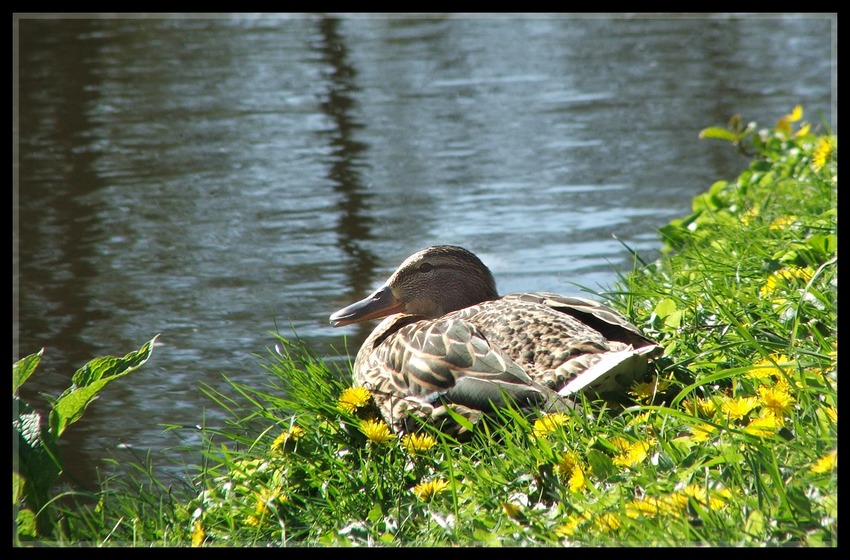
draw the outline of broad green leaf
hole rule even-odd
[[[34,371],[39,363],[44,351],[43,347],[39,352],[32,354],[20,360],[13,365],[13,395],[17,393],[18,390]]]
[[[683,310],[676,310],[667,316],[664,321],[665,326],[674,329],[678,329],[681,325],[683,314]]]
[[[148,360],[151,354],[157,335],[136,352],[131,352],[122,358],[110,357],[95,358],[76,372],[73,377],[74,385],[63,393],[54,404],[49,416],[50,432],[57,440],[68,426],[79,420],[88,405],[96,398],[98,393],[110,382],[134,371]]]
[[[670,298],[665,298],[658,303],[655,307],[653,312],[660,318],[664,319],[672,313],[676,311],[677,307],[675,301]]]
[[[27,480],[19,473],[13,470],[13,505],[18,503],[24,496],[24,487]]]
[[[36,515],[31,509],[22,509],[18,511],[16,520],[18,537],[22,539],[33,539],[37,537],[36,522]]]
[[[699,139],[716,139],[734,142],[738,141],[738,135],[726,129],[717,127],[710,127],[702,130],[699,134]]]
[[[826,235],[822,234],[816,234],[806,240],[806,243],[818,251],[827,256],[833,254],[837,249],[837,236],[833,234]]]
[[[124,375],[138,368],[149,359],[157,335],[139,350],[128,354],[121,358],[110,356],[95,358],[78,370],[73,376],[72,381],[78,387],[85,387],[96,381]]]
[[[594,449],[589,449],[586,456],[589,465],[594,475],[601,480],[606,480],[610,476],[617,471],[616,470],[610,457],[604,453]]]
[[[367,517],[368,520],[374,523],[381,519],[383,515],[380,504],[375,504],[368,514]]]

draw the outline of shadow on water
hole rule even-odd
[[[21,398],[44,414],[49,410],[43,394],[54,398],[70,386],[73,370],[67,370],[65,364],[81,367],[100,350],[80,335],[88,324],[110,321],[111,314],[95,303],[96,296],[89,288],[89,281],[98,274],[92,252],[106,235],[97,214],[104,209],[91,205],[89,195],[105,186],[93,166],[100,154],[84,136],[92,127],[87,109],[100,96],[93,86],[99,80],[92,66],[104,43],[92,37],[92,20],[69,20],[58,26],[55,21],[21,21],[19,76],[19,137],[25,146],[45,145],[27,139],[50,136],[52,150],[22,149],[19,156],[20,181],[15,203],[19,207],[18,251],[13,257],[18,264],[13,301],[17,323],[13,325],[13,352],[15,360],[39,350],[29,346],[19,347],[19,333],[41,333],[45,340],[65,342],[59,347],[49,347],[36,370],[42,392],[25,385],[19,390]],[[64,475],[78,483],[91,482],[77,444],[86,438],[84,430],[76,426],[66,432],[61,442],[65,463]],[[39,53],[46,33],[57,43],[74,42],[76,49],[55,49],[57,60],[28,55]],[[36,261],[30,257],[41,254],[50,262]],[[44,300],[57,303],[50,308],[38,304]]]
[[[374,220],[369,214],[369,194],[364,191],[358,166],[369,146],[354,138],[354,132],[364,126],[352,117],[351,113],[356,104],[353,94],[359,90],[355,82],[357,72],[347,61],[347,49],[342,36],[338,32],[340,21],[335,18],[323,18],[318,21],[319,32],[322,40],[318,47],[323,59],[331,68],[326,96],[321,105],[322,110],[334,124],[333,128],[322,133],[330,136],[330,144],[332,148],[328,177],[333,183],[335,192],[339,195],[338,209],[339,215],[337,226],[339,245],[348,260],[347,272],[350,298],[352,302],[365,296],[370,290],[378,260],[370,250],[364,247],[362,242],[371,239],[373,235],[371,230]],[[352,351],[356,351],[374,326],[368,323],[358,325],[355,334],[349,337]]]

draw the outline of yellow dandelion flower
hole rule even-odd
[[[365,406],[369,403],[371,396],[370,392],[365,387],[350,387],[343,391],[338,400],[338,406],[340,409],[350,413],[356,412],[356,410]]]
[[[650,416],[651,412],[647,410],[647,412],[635,415],[630,419],[628,420],[627,425],[630,426],[642,425],[646,423]]]
[[[650,517],[661,515],[675,515],[681,512],[687,503],[687,496],[679,495],[674,495],[663,496],[659,498],[649,497],[632,501],[626,504],[625,509],[626,515],[631,518],[635,518],[643,516]]]
[[[625,438],[618,436],[614,436],[608,440],[619,452],[623,453],[627,452],[631,445],[631,442]]]
[[[403,436],[401,440],[402,447],[411,455],[427,452],[437,444],[437,440],[429,434],[415,434],[411,433]]]
[[[607,513],[595,519],[594,524],[598,530],[602,531],[615,530],[619,528],[622,523],[618,516],[612,513]]]
[[[817,172],[829,161],[836,150],[836,141],[835,137],[820,137],[812,155],[812,165]]]
[[[707,507],[712,510],[716,510],[723,506],[731,495],[729,491],[718,491],[710,492],[704,487],[700,485],[691,483],[682,490],[684,494],[693,498],[702,505]]]
[[[639,441],[629,445],[627,449],[619,455],[614,457],[612,461],[616,465],[630,467],[634,466],[644,461],[648,455],[648,451],[652,447],[653,443],[648,441]]]
[[[571,417],[566,413],[558,412],[549,414],[537,419],[534,424],[532,429],[533,433],[536,437],[544,437],[550,433],[567,424]]]
[[[743,418],[759,404],[757,397],[739,397],[737,398],[724,398],[721,402],[721,410],[731,419],[735,420]]]
[[[577,456],[573,452],[562,453],[560,460],[555,467],[556,472],[563,478],[565,478],[571,491],[578,491],[586,488],[586,478],[582,467]]]
[[[714,425],[702,423],[702,424],[689,427],[691,434],[691,440],[695,442],[701,442],[710,439],[717,429]]]
[[[638,401],[646,401],[654,397],[657,392],[663,392],[670,385],[669,380],[655,378],[646,382],[634,383],[628,392]]]
[[[780,133],[786,138],[791,138],[793,127],[791,123],[799,121],[803,115],[803,110],[801,106],[797,104],[791,112],[777,120],[775,128]]]
[[[203,543],[206,537],[206,533],[200,520],[199,519],[194,522],[193,527],[191,538],[191,547],[200,547]]]
[[[833,423],[837,424],[837,409],[831,406],[825,406],[824,409],[827,416]]]
[[[798,131],[793,134],[793,138],[798,138],[804,136],[808,134],[811,128],[811,126],[809,123],[805,123]]]
[[[645,498],[643,499],[633,500],[625,505],[625,512],[627,516],[634,519],[643,516],[652,517],[656,516],[659,512],[658,500],[655,498]]]
[[[769,359],[763,359],[756,363],[746,374],[747,377],[757,379],[764,379],[771,376],[780,379],[784,379],[783,373],[784,367],[795,364],[786,355],[781,354],[777,355],[771,355]]]
[[[517,505],[513,503],[509,502],[501,502],[504,511],[507,516],[513,519],[518,519],[522,517],[521,508]]]
[[[448,482],[442,479],[436,479],[429,481],[420,483],[415,486],[412,491],[420,500],[429,501],[433,499],[436,495],[445,490],[449,486]]]
[[[713,399],[707,398],[697,398],[695,399],[688,399],[684,404],[686,408],[692,415],[697,416],[697,415],[710,417],[714,415],[717,409],[717,404]]]
[[[768,277],[765,283],[760,289],[760,295],[763,297],[769,297],[781,287],[797,286],[802,283],[808,282],[814,274],[814,270],[809,267],[800,268],[800,267],[786,269],[780,269]]]
[[[567,521],[554,529],[555,535],[562,538],[574,535],[580,525],[591,519],[591,515],[586,512],[580,515],[570,516]]]
[[[384,444],[396,437],[390,430],[388,425],[384,421],[368,419],[360,422],[360,430],[367,438],[371,442],[377,444]]]
[[[783,230],[787,229],[787,227],[796,223],[797,219],[796,215],[789,215],[785,216],[781,216],[776,218],[770,223],[769,228],[771,230]]]
[[[769,409],[777,416],[781,416],[790,410],[795,401],[793,397],[787,389],[787,383],[783,384],[777,383],[777,385],[772,387],[762,386],[758,387],[759,396],[764,406]]]
[[[745,432],[762,437],[768,437],[774,434],[783,425],[780,419],[772,413],[768,413],[760,416],[752,420],[744,429]]]
[[[743,225],[748,225],[754,221],[757,216],[761,213],[757,205],[746,210],[740,214],[740,219]]]
[[[572,492],[576,492],[583,490],[587,488],[586,477],[583,469],[577,466],[572,472],[569,477],[567,483],[569,488]]]
[[[248,524],[256,527],[260,526],[260,521],[257,517],[253,515],[249,515],[246,519],[246,523]]]
[[[261,488],[260,492],[255,492],[255,515],[264,515],[271,510],[269,509],[274,506],[274,502],[280,497],[280,489],[275,489]]]
[[[287,444],[297,441],[306,434],[306,430],[300,426],[294,425],[288,430],[284,432],[275,439],[271,446],[272,453],[277,454],[283,453]]]
[[[830,472],[837,468],[837,450],[833,450],[828,454],[820,458],[810,467],[809,472],[816,473],[823,473]]]

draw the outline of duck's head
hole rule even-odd
[[[369,296],[330,315],[330,321],[334,328],[367,320],[382,318],[395,313],[406,313],[432,318],[485,301],[499,298],[494,279],[489,269],[471,252],[461,247],[442,244],[424,249],[407,258],[381,287]]]

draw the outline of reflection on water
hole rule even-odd
[[[320,106],[334,124],[333,129],[327,131],[332,149],[332,159],[328,168],[328,178],[334,183],[334,190],[339,194],[338,218],[339,245],[346,255],[344,265],[348,278],[346,295],[353,301],[360,298],[374,280],[374,274],[378,261],[374,254],[362,245],[364,241],[372,240],[369,195],[364,189],[358,167],[363,165],[363,153],[368,149],[368,145],[355,139],[356,130],[364,127],[355,121],[352,114],[358,92],[356,84],[356,72],[346,60],[347,48],[338,31],[340,20],[332,18],[322,18],[318,23],[322,39],[320,51],[323,59],[332,69],[329,76],[327,97]],[[362,324],[357,327],[359,332],[355,339],[361,342],[368,336],[369,324]]]
[[[453,243],[470,247],[493,269],[501,291],[546,290],[578,295],[582,288],[605,289],[633,265],[627,246],[648,260],[658,254],[657,228],[689,211],[692,197],[717,179],[734,177],[747,162],[726,145],[697,140],[699,129],[724,123],[737,112],[766,126],[801,102],[811,123],[835,122],[833,22],[825,17],[734,18],[442,17],[438,18],[255,16],[213,19],[200,17],[93,19],[21,18],[17,25],[18,174],[13,337],[13,359],[46,348],[42,363],[22,393],[44,407],[42,392],[54,397],[67,387],[73,372],[94,356],[132,352],[159,332],[161,342],[147,366],[110,387],[66,433],[65,453],[70,475],[90,484],[102,457],[155,450],[158,466],[179,474],[168,462],[198,460],[164,451],[176,445],[196,443],[195,424],[220,424],[224,417],[198,390],[202,383],[227,392],[223,375],[262,387],[265,380],[256,355],[273,342],[269,330],[294,331],[321,354],[336,357],[347,335],[352,353],[372,325],[331,329],[329,313],[371,292],[408,254],[433,243]],[[188,426],[163,434],[163,423]]]

